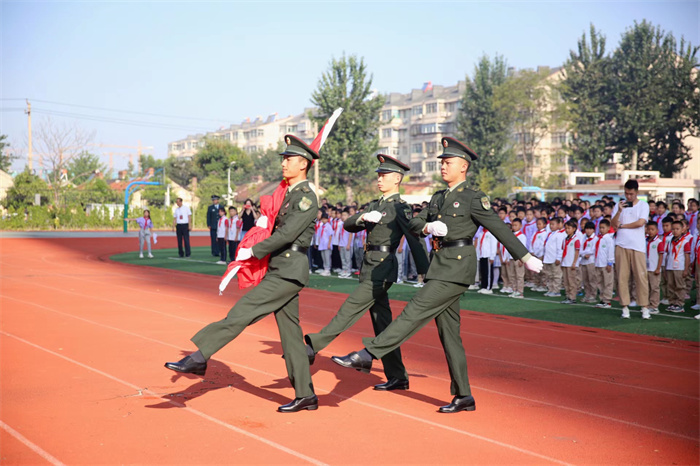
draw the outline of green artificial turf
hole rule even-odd
[[[565,298],[548,298],[526,289],[525,299],[515,300],[494,291],[494,295],[483,295],[473,291],[467,291],[461,299],[461,308],[478,312],[546,321],[674,339],[698,341],[700,337],[700,322],[692,317],[698,312],[690,310],[690,306],[695,302],[695,289],[691,294],[691,299],[686,306],[686,312],[682,314],[667,313],[662,310],[660,315],[653,315],[650,321],[642,320],[640,313],[632,309],[632,319],[620,319],[620,307],[615,300],[611,309],[599,309],[590,304],[565,305],[559,302]],[[192,256],[187,259],[178,258],[177,249],[163,249],[154,251],[155,259],[140,259],[137,252],[114,255],[111,259],[120,262],[219,276],[226,270],[226,266],[216,264],[217,258],[211,256],[209,247],[197,247],[192,249]],[[324,277],[313,274],[310,280],[310,288],[350,294],[357,284],[357,279],[341,279],[334,276]],[[409,284],[395,284],[389,291],[390,298],[395,300],[409,301],[418,289]]]

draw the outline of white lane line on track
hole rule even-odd
[[[29,440],[4,422],[0,420],[0,427],[41,457],[50,463],[55,466],[64,466],[64,464],[53,456]]]
[[[671,436],[682,438],[695,441],[697,438],[640,424],[590,412],[529,398],[472,385],[472,387],[496,394],[543,405],[559,409],[566,410],[610,421],[624,424],[630,426],[653,431]],[[76,316],[35,303],[24,303],[61,315],[132,336],[166,346],[174,348],[181,351],[183,349],[176,345],[105,324]],[[236,363],[223,359],[217,358],[218,361],[264,375],[276,378],[284,377],[278,374],[274,374],[238,363]],[[325,389],[320,388],[320,390],[338,397],[342,399],[354,402],[358,401],[333,392]],[[449,382],[449,379],[427,374],[415,373],[418,374]],[[251,334],[261,338],[268,339],[272,337],[256,334]],[[4,298],[19,301],[18,299],[0,295],[0,298]]]
[[[569,372],[562,371],[534,365],[499,359],[467,353],[467,357],[476,358],[498,363],[522,367],[529,369],[552,373],[595,382],[630,388],[636,390],[648,391],[669,396],[685,398],[695,400],[700,397],[687,395],[651,388],[611,381]],[[175,317],[167,313],[157,311],[110,299],[97,296],[91,296],[88,298],[97,300],[109,302],[143,311],[154,313],[170,317]],[[403,346],[417,346],[431,350],[442,351],[442,348],[409,340]],[[58,288],[40,284],[34,284],[35,287],[42,287],[65,293],[74,294],[85,298],[84,294],[68,291]],[[206,325],[208,322],[201,321],[192,319],[182,318],[184,320],[190,321]],[[364,333],[349,329],[345,332],[366,336]],[[273,338],[267,336],[254,333],[249,334],[263,338]],[[322,325],[306,319],[306,322],[322,327]],[[633,360],[629,362],[637,362]]]
[[[421,423],[440,428],[460,434],[495,445],[554,463],[566,466],[573,466],[572,464],[535,452],[470,432],[441,424],[408,414],[352,399],[334,394],[340,398],[382,411],[407,418]],[[233,426],[186,405],[167,400],[171,404],[186,409],[192,413],[237,432],[260,441],[268,445],[305,460],[313,464],[327,466],[326,464],[302,454],[269,440]],[[91,371],[136,390],[140,390],[153,396],[158,396],[158,394],[147,389],[142,388],[102,371],[60,354],[12,334],[0,330],[0,334],[10,337]],[[279,377],[279,375],[258,371],[273,377]],[[327,393],[332,393],[326,390],[321,390]]]
[[[228,429],[253,439],[303,460],[315,465],[322,466],[328,466],[328,464],[298,452],[275,442],[232,425],[211,416],[205,413],[180,403],[170,400],[164,400],[169,403],[180,408],[184,408],[189,412]],[[160,397],[159,394],[145,388],[140,387],[110,374],[82,363],[78,361],[55,352],[17,336],[0,330],[0,334],[7,336],[69,362],[121,384],[156,397]]]

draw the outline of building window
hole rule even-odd
[[[567,142],[567,133],[565,132],[555,132],[551,134],[551,144],[554,146],[562,146],[566,144]]]
[[[423,107],[422,105],[420,106],[414,106],[412,109],[412,115],[416,116],[418,115],[422,115],[423,113]]]
[[[399,118],[403,119],[407,119],[410,118],[411,113],[411,109],[402,109],[398,111],[399,117]]]
[[[427,103],[425,107],[426,114],[438,113],[438,103]]]
[[[382,138],[391,138],[392,136],[392,128],[384,128],[386,129],[382,129]]]
[[[434,123],[432,124],[421,125],[421,134],[429,134],[436,133],[437,131],[437,124]]]
[[[437,152],[438,144],[438,142],[432,141],[430,142],[426,142],[425,145],[426,148],[426,152],[430,154]]]
[[[456,111],[457,107],[457,102],[455,101],[456,102],[451,102],[445,103],[445,111],[449,112],[453,112]]]
[[[292,125],[294,126],[288,126],[287,129],[287,133],[296,133],[298,128],[297,125]]]
[[[415,154],[419,154],[422,153],[422,143],[415,143],[411,145],[411,152]]]
[[[438,126],[438,132],[441,133],[451,133],[452,131],[452,123],[439,123]]]
[[[305,132],[307,130],[306,126],[306,122],[302,122],[298,124],[298,131],[301,132]]]
[[[420,162],[413,162],[415,163],[411,163],[411,171],[416,172],[421,172],[422,170],[422,163]]]
[[[390,121],[392,118],[392,111],[390,110],[384,110],[383,112],[382,110],[381,119],[383,121]]]
[[[391,150],[391,155],[396,156],[400,155],[399,152],[399,148],[397,147],[393,147]]]
[[[426,171],[429,172],[433,172],[437,171],[437,162],[435,161],[430,161],[426,162]]]
[[[412,125],[411,128],[411,135],[413,136],[417,135],[421,133],[421,125]]]

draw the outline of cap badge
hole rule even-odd
[[[458,202],[454,202],[453,206],[454,208],[458,208],[460,205],[460,203]]]
[[[380,163],[384,163],[385,162],[385,158],[384,157],[380,155],[378,158],[380,162]]]
[[[285,140],[286,144],[289,145],[291,144],[291,139],[290,137],[286,137]]]
[[[383,213],[382,211],[382,216],[386,216],[387,214],[387,213],[385,210]]]
[[[448,142],[446,139],[444,140],[443,141],[443,145],[446,149],[447,148],[449,143]]]

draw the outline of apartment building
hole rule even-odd
[[[442,86],[425,83],[422,89],[414,89],[407,94],[395,93],[386,94],[386,103],[381,110],[379,133],[379,152],[394,156],[411,167],[410,175],[412,180],[421,181],[431,181],[434,174],[439,174],[439,166],[437,156],[441,151],[441,137],[455,135],[457,114],[466,88],[465,81],[459,81],[455,86]]]
[[[241,123],[232,125],[228,128],[224,128],[204,134],[189,135],[185,138],[168,144],[168,154],[177,157],[192,157],[203,145],[206,138],[218,139],[228,141],[249,153],[276,148],[278,144],[283,138],[285,134],[293,134],[308,143],[312,141],[316,134],[316,126],[307,115],[314,109],[305,109],[302,114],[280,118],[276,112],[265,119],[259,116],[254,120],[247,119]]]

